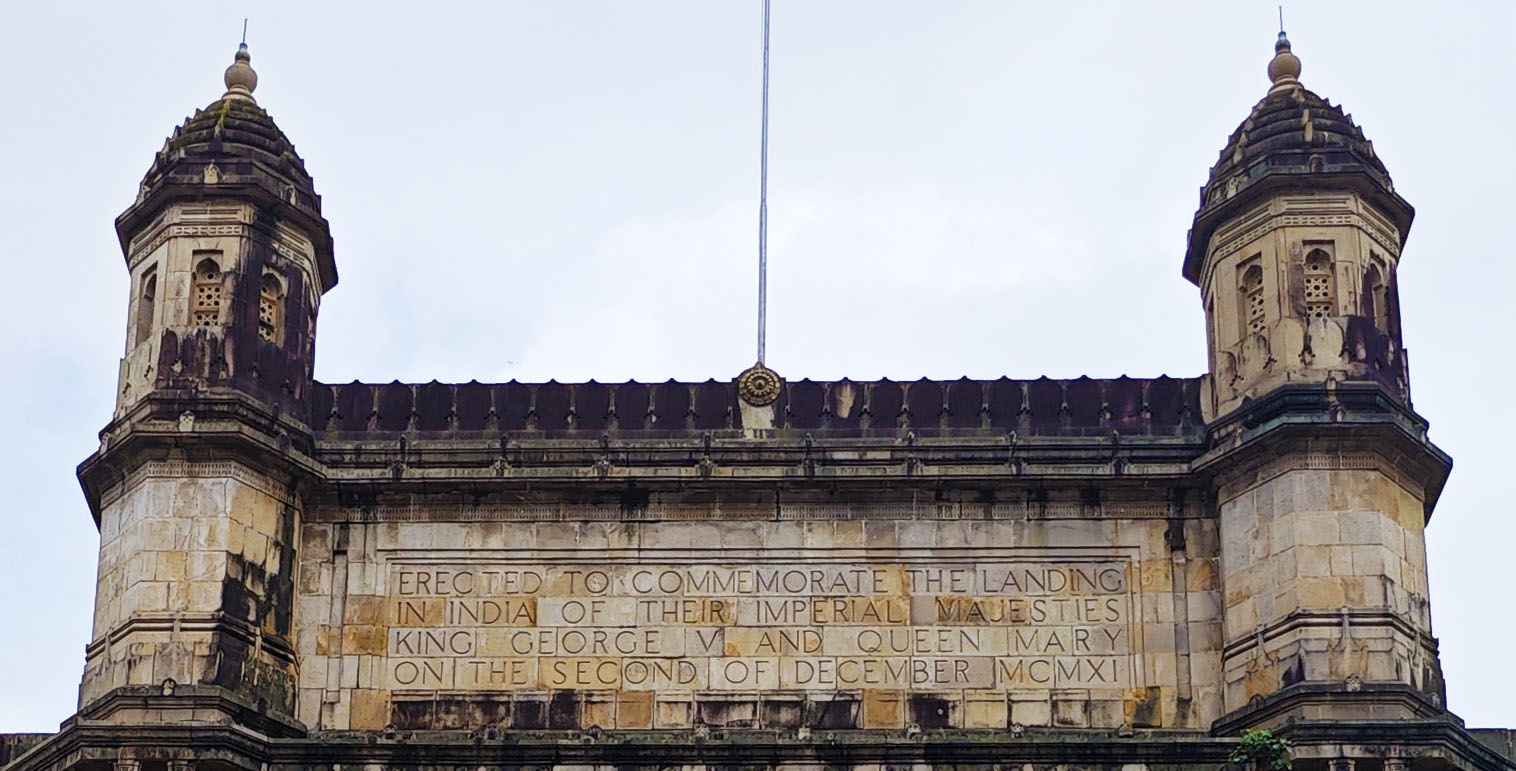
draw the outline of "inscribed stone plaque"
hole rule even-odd
[[[1017,559],[946,562],[639,563],[521,563],[481,560],[390,564],[386,584],[386,680],[391,691],[490,690],[698,691],[977,690],[1002,691],[1077,688],[1121,689],[1132,685],[1132,603],[1127,560]]]

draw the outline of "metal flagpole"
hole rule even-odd
[[[762,0],[763,20],[762,44],[763,50],[761,149],[760,154],[760,206],[759,210],[758,273],[757,362],[761,365],[765,360],[766,348],[766,223],[768,115],[770,0]]]

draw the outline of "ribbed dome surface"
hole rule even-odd
[[[1387,190],[1392,190],[1390,177],[1363,133],[1341,109],[1297,84],[1292,87],[1274,90],[1255,106],[1248,117],[1232,134],[1211,172],[1202,195],[1202,210],[1221,204],[1249,185],[1269,175],[1366,173]]]
[[[301,257],[302,243],[284,244],[283,251],[289,259],[313,259],[318,292],[324,293],[337,282],[329,224],[321,214],[321,202],[303,162],[288,138],[253,96],[259,81],[245,43],[239,47],[233,63],[224,74],[226,89],[221,98],[190,116],[166,139],[142,181],[135,202],[116,219],[116,230],[125,254],[131,255],[138,247],[151,242],[167,223],[161,215],[170,207],[183,202],[195,202],[193,217],[220,217],[223,224],[231,206],[206,208],[205,203],[238,204],[237,225],[206,235],[257,234],[256,239],[278,251],[279,232],[300,234],[309,241],[310,252]],[[190,216],[181,211],[173,217]]]
[[[1201,191],[1200,205],[1189,234],[1183,269],[1184,277],[1197,284],[1211,236],[1220,225],[1258,205],[1269,196],[1283,192],[1318,191],[1353,191],[1389,219],[1403,242],[1415,210],[1395,192],[1391,178],[1370,143],[1348,114],[1300,84],[1301,63],[1281,30],[1268,71],[1272,86],[1228,140]]]
[[[315,192],[312,179],[290,141],[263,109],[249,99],[228,96],[198,111],[174,131],[156,157],[143,182],[144,195],[166,181],[183,183],[194,177],[209,185],[205,167],[214,164],[213,178],[220,183],[244,182],[268,187],[281,199],[319,213],[321,201]]]

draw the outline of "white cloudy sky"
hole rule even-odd
[[[295,142],[323,195],[343,280],[322,306],[317,373],[323,381],[727,378],[752,362],[759,64],[758,0],[510,3],[5,2],[0,2],[0,218],[8,297],[0,306],[4,449],[0,451],[0,731],[51,730],[73,710],[89,626],[97,536],[72,473],[109,417],[124,333],[127,278],[112,227],[167,133],[191,111],[216,99],[246,10],[261,102]],[[1199,295],[1178,272],[1197,192],[1225,139],[1264,92],[1275,27],[1275,2],[775,2],[772,70],[770,364],[790,378],[1196,375],[1205,367]],[[1516,205],[1510,130],[1516,119],[1516,3],[1374,1],[1290,4],[1287,20],[1306,84],[1354,114],[1418,212],[1400,275],[1416,405],[1458,464],[1429,529],[1433,609],[1453,709],[1474,725],[1516,726],[1516,668],[1503,665],[1514,633],[1509,438],[1513,360],[1509,222]]]

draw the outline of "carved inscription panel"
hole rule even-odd
[[[998,557],[963,561],[824,562],[819,560],[723,561],[716,551],[710,561],[621,564],[605,561],[530,563],[485,559],[389,562],[385,576],[385,679],[391,692],[584,690],[589,691],[837,691],[876,689],[915,691],[1097,689],[1124,689],[1140,683],[1140,641],[1135,641],[1130,561],[1113,557]]]

